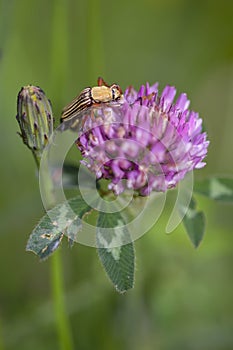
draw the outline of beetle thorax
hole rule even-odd
[[[98,87],[93,87],[91,90],[91,96],[94,101],[98,103],[103,102],[110,102],[112,99],[112,93],[110,88],[105,86],[96,86]]]

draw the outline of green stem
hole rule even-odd
[[[56,318],[56,325],[60,348],[62,350],[71,350],[74,348],[73,345],[72,334],[69,321],[66,310],[65,303],[65,299],[64,294],[65,296],[64,286],[62,264],[62,258],[59,250],[57,250],[50,259],[51,263],[51,280],[52,294],[55,314]],[[50,187],[50,190],[47,194],[47,199],[51,205],[52,208],[55,204],[53,200],[53,189],[51,186],[51,182],[49,178],[47,186]]]
[[[69,322],[66,311],[65,304],[64,290],[64,286],[61,255],[59,250],[52,255],[51,260],[51,273],[52,289],[53,299],[56,316],[57,331],[58,333],[60,348],[62,350],[72,350],[73,348],[72,334],[71,333]]]
[[[32,151],[33,156],[36,163],[36,165],[39,172],[39,170],[41,157],[37,155],[36,151]]]
[[[69,321],[66,310],[65,301],[65,296],[63,276],[61,251],[57,250],[50,259],[51,265],[51,282],[52,294],[54,310],[55,314],[56,326],[59,342],[59,346],[61,350],[72,350],[74,349],[71,330]],[[45,168],[46,172],[44,176],[44,182],[46,179],[46,183],[44,183],[44,191],[46,195],[46,201],[47,209],[52,208],[55,204],[54,193],[54,189],[49,172],[48,167],[43,163],[47,161],[46,155],[42,161],[43,171]],[[40,164],[41,159],[37,157],[35,153],[34,154],[35,159],[37,165]]]
[[[69,318],[68,320],[65,304],[65,299],[64,294],[65,296],[64,286],[62,264],[62,258],[59,250],[57,250],[50,259],[51,263],[51,281],[52,293],[54,308],[56,319],[56,325],[60,348],[62,350],[72,350],[73,346],[72,333],[70,327]],[[55,205],[53,195],[53,188],[51,184],[50,176],[47,176],[48,181],[46,185],[47,193],[47,204],[52,207]]]

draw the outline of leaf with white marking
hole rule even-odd
[[[63,237],[65,233],[69,240],[70,246],[75,241],[78,233],[82,227],[82,217],[91,210],[88,204],[83,200],[81,196],[78,196],[56,206],[47,212],[35,228],[29,238],[26,249],[27,251],[31,251],[38,255],[41,259],[45,259],[55,251],[59,246]]]

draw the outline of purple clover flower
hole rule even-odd
[[[141,195],[148,195],[153,191],[165,191],[176,186],[179,181],[183,179],[186,173],[205,166],[203,160],[206,156],[209,143],[206,139],[207,135],[202,130],[202,120],[197,113],[188,109],[190,101],[183,92],[174,103],[176,88],[167,85],[159,97],[158,92],[158,83],[151,86],[148,84],[142,85],[138,92],[132,87],[127,88],[124,94],[124,102],[103,104],[89,108],[80,116],[82,125],[79,131],[79,136],[76,142],[84,158],[81,162],[96,174],[97,180],[102,178],[110,180],[109,189],[118,195],[127,189],[132,189]]]

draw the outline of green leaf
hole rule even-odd
[[[134,246],[131,241],[130,234],[123,220],[122,216],[118,213],[108,213],[100,212],[98,217],[97,238],[97,244],[99,257],[107,274],[117,291],[121,293],[125,292],[133,287],[134,283]]]
[[[232,178],[211,177],[213,178],[206,179],[201,181],[195,181],[194,187],[194,191],[210,198],[218,201],[233,202],[233,178]]]
[[[59,246],[65,233],[68,236],[69,242],[71,246],[77,237],[77,233],[81,230],[82,226],[81,218],[88,212],[92,209],[87,205],[80,195],[56,206],[47,212],[47,214],[40,220],[38,224],[33,231],[29,238],[26,249],[27,251],[31,251],[38,255],[41,259],[45,259],[55,251]]]
[[[195,248],[197,248],[201,242],[203,238],[205,230],[205,217],[204,212],[200,211],[197,211],[196,207],[196,203],[193,198],[190,203],[189,207],[183,218],[183,223],[187,233],[189,237]],[[179,210],[183,215],[187,208],[180,206]]]

